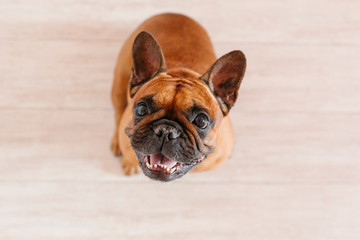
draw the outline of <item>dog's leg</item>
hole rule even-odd
[[[123,155],[121,161],[121,165],[123,169],[124,174],[128,175],[132,175],[140,172],[139,162],[135,153],[131,145],[131,142],[129,138],[124,132],[119,133],[120,137],[120,146]],[[128,119],[125,119],[130,115],[128,107],[123,114],[123,118],[121,122],[120,123],[120,132],[123,128],[124,130],[124,124],[128,123]]]
[[[122,119],[123,113],[127,105],[127,97],[128,83],[130,76],[130,72],[124,69],[132,68],[126,65],[129,65],[123,62],[125,61],[120,56],[122,56],[122,53],[120,53],[119,59],[114,74],[114,79],[112,87],[112,101],[115,111],[115,131],[113,137],[111,141],[111,149],[114,155],[118,156],[122,154],[120,147],[119,136],[119,127],[121,119]]]
[[[124,174],[129,175],[129,176],[135,174],[139,173],[140,171],[139,163],[136,157],[135,156],[133,157],[128,158],[124,156],[123,155],[121,162],[121,163],[123,170]]]
[[[121,111],[116,111],[115,114],[115,131],[111,141],[111,149],[114,155],[116,156],[120,156],[122,154],[121,151],[119,143],[119,123],[122,115],[123,114],[119,112]]]

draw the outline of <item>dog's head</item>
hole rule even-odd
[[[221,57],[210,67],[208,71],[198,78],[185,78],[167,75],[166,63],[161,48],[153,37],[148,32],[141,32],[134,41],[132,53],[133,72],[130,81],[130,93],[133,105],[133,119],[125,130],[131,141],[131,144],[138,158],[140,166],[145,175],[153,179],[164,181],[171,181],[184,175],[203,160],[214,150],[217,131],[223,117],[227,115],[236,100],[239,87],[245,71],[246,63],[244,54],[240,51],[233,51]]]

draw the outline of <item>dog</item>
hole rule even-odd
[[[234,133],[228,114],[237,99],[238,91],[246,69],[246,59],[244,54],[238,50],[230,52],[217,59],[210,39],[205,29],[192,19],[184,15],[168,13],[154,16],[143,22],[125,42],[118,56],[112,89],[112,100],[115,110],[115,133],[112,139],[111,148],[115,156],[123,155],[121,163],[125,175],[131,175],[142,170],[145,175],[151,179],[168,182],[181,177],[191,170],[196,171],[206,171],[217,167],[230,156],[234,142]]]

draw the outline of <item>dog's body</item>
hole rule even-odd
[[[116,112],[115,123],[116,128],[112,143],[112,150],[115,155],[123,155],[122,166],[125,173],[130,175],[139,171],[139,165],[147,176],[158,180],[169,181],[181,176],[194,167],[193,171],[200,171],[209,170],[216,167],[229,157],[233,148],[234,136],[231,123],[227,113],[235,101],[238,89],[245,70],[245,58],[240,51],[226,55],[222,59],[218,64],[214,64],[216,57],[210,40],[205,30],[193,20],[182,15],[174,14],[163,14],[152,17],[141,24],[134,32],[125,43],[120,53],[116,67],[112,93],[112,100]],[[223,87],[234,88],[235,93],[231,93]],[[166,170],[166,166],[174,168],[172,173]],[[233,68],[239,68],[239,73],[233,73]],[[228,72],[237,75],[234,77],[230,76]],[[240,79],[236,82],[231,83],[236,78]],[[176,166],[185,170],[178,169],[174,170]],[[229,83],[236,86],[228,87]],[[222,80],[222,75],[228,79]]]

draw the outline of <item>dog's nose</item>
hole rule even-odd
[[[167,124],[161,124],[154,127],[154,133],[160,138],[165,138],[168,140],[172,140],[177,138],[181,135],[181,131],[177,128],[171,125]]]

